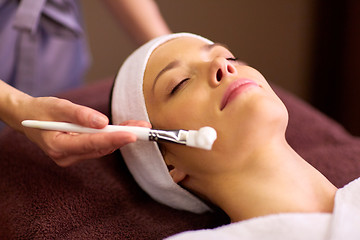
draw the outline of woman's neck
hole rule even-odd
[[[267,145],[267,149],[263,149],[255,154],[257,156],[252,159],[247,159],[248,164],[245,165],[246,170],[240,172],[231,176],[221,176],[218,178],[213,178],[213,186],[209,188],[211,192],[205,193],[210,199],[227,213],[233,222],[260,216],[279,213],[298,212],[332,212],[336,190],[335,186],[328,181],[322,174],[310,165],[295,152],[284,140],[281,144],[277,143]]]

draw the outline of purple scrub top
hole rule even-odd
[[[0,79],[22,91],[34,96],[48,96],[81,85],[83,80],[84,75],[90,63],[90,57],[84,32],[83,22],[79,0],[0,0]]]

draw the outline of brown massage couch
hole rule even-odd
[[[140,189],[129,174],[118,152],[102,158],[89,160],[67,168],[58,167],[35,145],[22,135],[6,127],[0,134],[0,239],[161,239],[179,232],[192,229],[209,228],[227,223],[227,218],[219,212],[197,215],[171,209],[155,202]],[[342,127],[303,102],[282,90],[276,88],[277,93],[287,106],[290,116],[287,138],[289,142],[299,153],[339,187],[360,176],[360,140],[348,134]],[[111,80],[106,80],[59,95],[76,103],[86,105],[109,114],[108,106]]]

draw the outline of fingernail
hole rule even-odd
[[[99,115],[95,115],[92,120],[92,124],[96,127],[101,127],[107,124],[107,120],[108,121],[106,117],[100,115],[99,117]]]

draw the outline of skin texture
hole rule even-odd
[[[165,144],[161,146],[165,161],[173,169],[169,172],[175,181],[222,208],[230,217],[233,222],[254,217],[283,212],[332,212],[336,188],[319,172],[298,155],[286,142],[285,135],[288,119],[287,109],[272,90],[264,77],[256,70],[238,61],[234,61],[232,53],[222,45],[216,44],[210,47],[199,39],[185,37],[171,40],[158,47],[151,55],[145,71],[143,89],[149,116],[153,127],[167,129],[197,129],[203,126],[210,126],[216,129],[218,136],[211,151],[207,151],[175,145]],[[224,98],[236,81],[253,83],[243,87],[224,105]]]

